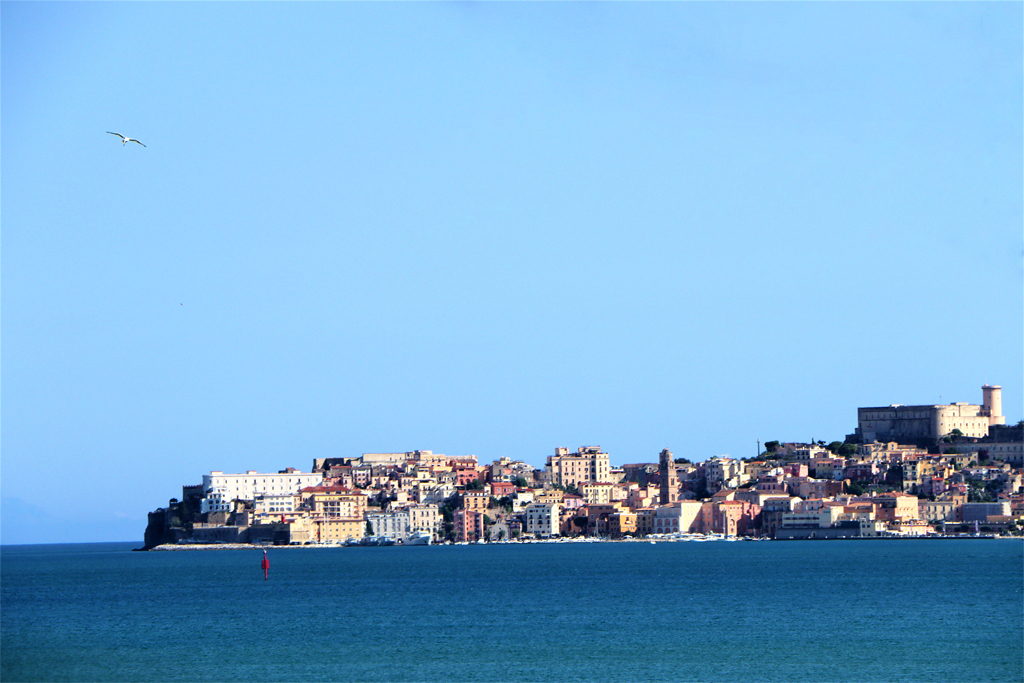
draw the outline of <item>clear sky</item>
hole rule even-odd
[[[540,467],[557,446],[601,445],[615,465],[655,460],[663,447],[697,462],[717,454],[755,456],[758,440],[840,440],[855,428],[857,406],[980,401],[983,383],[1001,384],[1008,422],[1021,420],[1024,367],[1024,65],[1022,3],[3,3],[0,9],[2,200],[2,543],[141,540],[147,514],[210,471],[310,469],[314,458],[421,449],[490,460],[506,455]],[[142,140],[125,146],[107,130]]]

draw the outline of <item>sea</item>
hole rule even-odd
[[[1024,544],[1020,539],[908,540],[837,541],[544,543],[403,547],[269,548],[266,579],[259,549],[132,552],[133,543],[0,546],[0,679],[4,681],[158,681],[551,682],[598,681],[937,682],[1024,682]]]

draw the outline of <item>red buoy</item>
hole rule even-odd
[[[268,559],[266,550],[263,551],[264,555],[261,564],[261,566],[264,571],[266,581],[268,578],[269,561]]]

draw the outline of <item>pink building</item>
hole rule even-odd
[[[454,512],[454,530],[456,541],[465,541],[472,542],[484,537],[484,526],[483,513],[479,511],[473,510],[459,509]]]
[[[456,462],[452,468],[457,478],[457,485],[464,486],[469,483],[478,479],[482,481],[484,478],[483,469],[472,464]]]
[[[493,482],[491,485],[491,492],[494,497],[499,498],[512,496],[515,491],[515,486],[510,482]]]
[[[705,532],[719,533],[729,535],[745,535],[754,528],[754,524],[761,508],[757,505],[746,501],[734,500],[727,500],[722,502],[706,503],[702,506],[702,516]]]
[[[562,505],[564,509],[573,510],[577,510],[584,506],[585,502],[582,496],[571,494],[564,494]]]
[[[806,464],[792,463],[785,466],[785,471],[787,475],[795,477],[807,477],[809,473],[808,467]]]

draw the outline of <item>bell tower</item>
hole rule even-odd
[[[660,453],[659,460],[660,500],[660,505],[667,505],[678,501],[679,488],[676,470],[671,451],[665,449]]]

